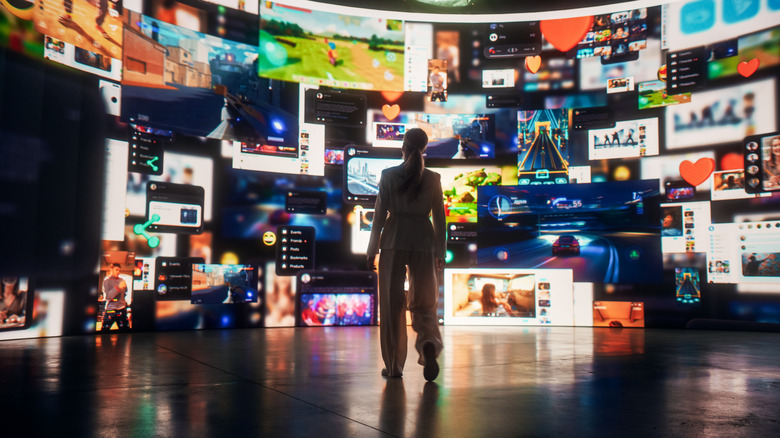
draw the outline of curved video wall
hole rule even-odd
[[[364,267],[381,170],[401,163],[400,145],[407,128],[422,128],[429,136],[425,165],[442,175],[448,232],[447,265],[440,279],[440,323],[447,325],[682,327],[697,319],[780,323],[780,121],[777,79],[780,68],[780,2],[769,0],[712,0],[652,1],[530,14],[482,15],[391,13],[305,1],[181,0],[40,0],[3,2],[0,11],[0,138],[2,194],[0,221],[4,230],[1,255],[0,339],[118,331],[378,325],[376,273]]]

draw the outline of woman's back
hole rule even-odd
[[[417,190],[413,187],[409,189],[409,193],[402,193],[400,189],[405,179],[404,167],[402,165],[384,170],[381,177],[371,238],[369,245],[369,253],[375,253],[377,248],[388,249],[422,251],[432,251],[443,258],[445,242],[445,223],[440,175],[428,169],[424,169],[421,183]],[[433,227],[429,218],[433,215]]]

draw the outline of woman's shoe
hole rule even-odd
[[[435,380],[439,373],[439,366],[436,360],[435,346],[431,342],[424,344],[423,349],[423,356],[425,359],[425,364],[423,373],[426,381],[431,381]]]
[[[390,375],[385,367],[381,371],[381,375],[387,377],[393,377],[393,378],[397,377],[401,377],[404,375],[401,373],[398,375]]]

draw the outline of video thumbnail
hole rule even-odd
[[[714,171],[712,175],[712,186],[711,199],[714,201],[718,200],[741,199],[745,199],[760,196],[772,196],[768,193],[760,194],[751,194],[746,191],[744,170],[741,169],[737,170]],[[780,150],[780,144],[777,149]]]
[[[301,294],[301,317],[302,326],[329,326],[374,325],[375,316],[373,312],[376,296],[368,294]]]
[[[757,132],[771,132],[777,129],[775,97],[775,79],[766,79],[723,88],[697,92],[694,99],[688,104],[667,107],[666,126],[666,145],[667,149],[721,144],[729,142],[739,142],[745,137]]]
[[[199,264],[192,264],[192,274],[191,279],[192,283],[191,300],[192,304],[230,304],[254,302],[258,302],[257,277],[257,270],[251,265]]]
[[[287,6],[274,2],[263,2],[260,7],[260,43],[259,74],[263,77],[335,87],[385,91],[404,91],[404,26],[402,21],[345,15]]]
[[[427,98],[429,102],[446,102],[448,93],[447,66],[447,61],[440,59],[428,59],[428,69]]]
[[[495,131],[495,116],[491,114],[441,114],[417,113],[412,116],[412,123],[427,133],[429,139],[425,157],[436,158],[468,159],[485,158],[494,158],[496,146]]]
[[[132,305],[133,301],[133,277],[135,266],[135,252],[109,250],[102,253],[100,269],[99,286],[100,293],[98,299],[97,322],[96,331],[122,330],[130,330],[133,325]]]
[[[102,0],[98,1],[82,0],[37,0],[33,18],[36,30],[45,35],[53,36],[63,41],[108,57],[118,58],[122,56],[124,22],[121,13],[123,8],[121,0],[116,1]]]
[[[658,180],[632,180],[634,181],[533,186],[485,186],[479,188],[478,263],[480,267],[500,267],[527,268],[542,266],[547,268],[572,269],[575,281],[601,283],[657,283],[662,277],[661,235],[657,220],[660,193]]]
[[[477,215],[478,187],[489,185],[500,185],[502,181],[501,169],[497,167],[463,166],[453,167],[436,167],[430,166],[431,170],[440,174],[441,178],[444,200],[445,213],[448,222],[462,222],[467,221],[476,222]]]
[[[513,88],[515,85],[515,77],[519,74],[513,69],[499,69],[495,70],[482,70],[482,84],[483,88]]]
[[[595,16],[593,25],[576,47],[569,52],[570,57],[583,58],[597,56],[605,57],[624,54],[628,52],[633,52],[647,48],[647,8],[633,10]]]
[[[464,325],[482,324],[493,325],[541,325],[545,324],[566,325],[573,325],[573,292],[572,271],[559,269],[494,269],[473,268],[469,269],[446,269],[444,274],[445,284],[445,324]]]
[[[117,81],[121,80],[121,73],[122,67],[121,60],[103,55],[104,54],[82,48],[46,35],[44,47],[44,57],[53,61],[93,74]]]
[[[641,157],[659,154],[659,131],[657,118],[648,118],[633,120],[617,121],[614,128],[600,129],[588,130],[589,160],[624,158]]]
[[[743,253],[741,258],[742,264],[742,275],[748,277],[780,277],[780,252],[760,253],[752,252],[754,253]]]
[[[645,327],[645,321],[644,302],[607,301],[593,301],[593,327],[609,327],[613,328],[632,327]]]
[[[712,59],[708,62],[708,79],[713,80],[726,77],[737,76],[739,63],[748,60],[756,59],[758,62],[758,66],[757,70],[767,69],[780,64],[780,28],[776,27],[770,29],[747,35],[740,36],[737,40],[730,40],[727,42],[733,42],[738,49],[736,54],[728,56]],[[732,50],[726,53],[732,53]]]
[[[382,124],[387,123],[405,124],[407,128],[414,127],[423,129],[429,137],[425,158],[448,159],[482,159],[505,158],[517,154],[518,143],[517,130],[517,107],[488,107],[485,95],[471,95],[451,94],[446,102],[424,102],[424,112],[402,111],[391,121],[378,109],[368,109],[368,119],[370,123]],[[352,142],[360,145],[364,141],[374,143],[374,133],[368,130],[366,140],[360,138],[356,139]],[[410,97],[409,104],[414,105],[414,100]]]
[[[297,275],[299,299],[298,303],[297,320],[298,326],[342,326],[373,325],[377,324],[377,296],[376,275],[372,272],[303,271]]]
[[[661,107],[691,102],[691,92],[668,95],[666,91],[666,83],[659,80],[652,81],[640,82],[638,85],[638,110]]]
[[[256,46],[258,42],[259,21],[257,15],[257,0],[144,0],[144,13],[156,19],[187,28],[191,30]]]
[[[25,277],[21,277],[3,276],[0,294],[0,302],[2,302],[2,310],[0,310],[0,332],[7,330],[23,329],[29,326],[32,318],[31,312],[33,308],[33,292],[30,288],[29,278]],[[30,314],[30,318],[26,317]]]
[[[263,300],[264,308],[264,318],[265,327],[295,327],[295,302],[297,282],[295,276],[277,276],[275,273],[275,262],[270,262],[265,264],[265,299]]]
[[[351,228],[351,251],[355,254],[366,254],[370,238],[371,231],[373,224],[374,214],[375,210],[372,208],[364,208],[359,205],[353,209],[355,216]]]
[[[373,122],[373,132],[372,145],[376,147],[390,147],[401,148],[403,144],[403,140],[406,130],[417,127],[414,124]]]
[[[392,156],[386,154],[378,155],[371,152],[353,147],[346,147],[345,152],[344,172],[345,178],[345,200],[349,202],[361,202],[373,204],[379,191],[379,183],[382,171],[388,168],[399,165],[403,162],[401,158]]]
[[[633,77],[625,77],[623,78],[617,78],[609,79],[607,83],[607,94],[621,93],[635,90],[635,86]]]
[[[676,302],[683,304],[698,304],[701,300],[701,291],[699,269],[695,268],[677,267],[675,271]]]
[[[657,179],[663,182],[669,196],[667,184],[674,184],[678,187],[691,186],[681,180],[680,172],[679,168],[681,163],[686,160],[694,163],[703,158],[715,160],[715,153],[711,150],[705,150],[703,151],[693,152],[678,154],[661,154],[657,156],[642,157],[639,161],[640,169],[640,175],[642,179]],[[700,192],[705,192],[711,190],[711,179],[707,179],[692,190],[685,191],[678,191],[677,195],[691,197]]]
[[[127,48],[124,52],[123,64],[121,121],[135,123],[174,130],[179,133],[222,140],[231,140],[264,145],[284,146],[298,150],[298,86],[279,84],[270,88],[268,81],[257,77],[257,47],[204,34],[131,12],[131,23],[125,33]]]
[[[547,183],[564,184],[568,182],[569,148],[569,109],[556,109],[554,110],[518,111],[518,130],[519,140],[518,163],[518,185]]]

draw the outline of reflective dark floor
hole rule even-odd
[[[451,437],[586,436],[677,436],[780,437],[780,333],[629,329],[475,327],[443,327],[445,349],[440,359],[441,373],[434,383],[425,383],[415,355],[409,357],[403,379],[382,378],[378,328],[313,328],[118,334],[9,341],[0,341],[0,436],[222,436],[339,437],[356,436]],[[410,328],[410,353],[414,338]]]

